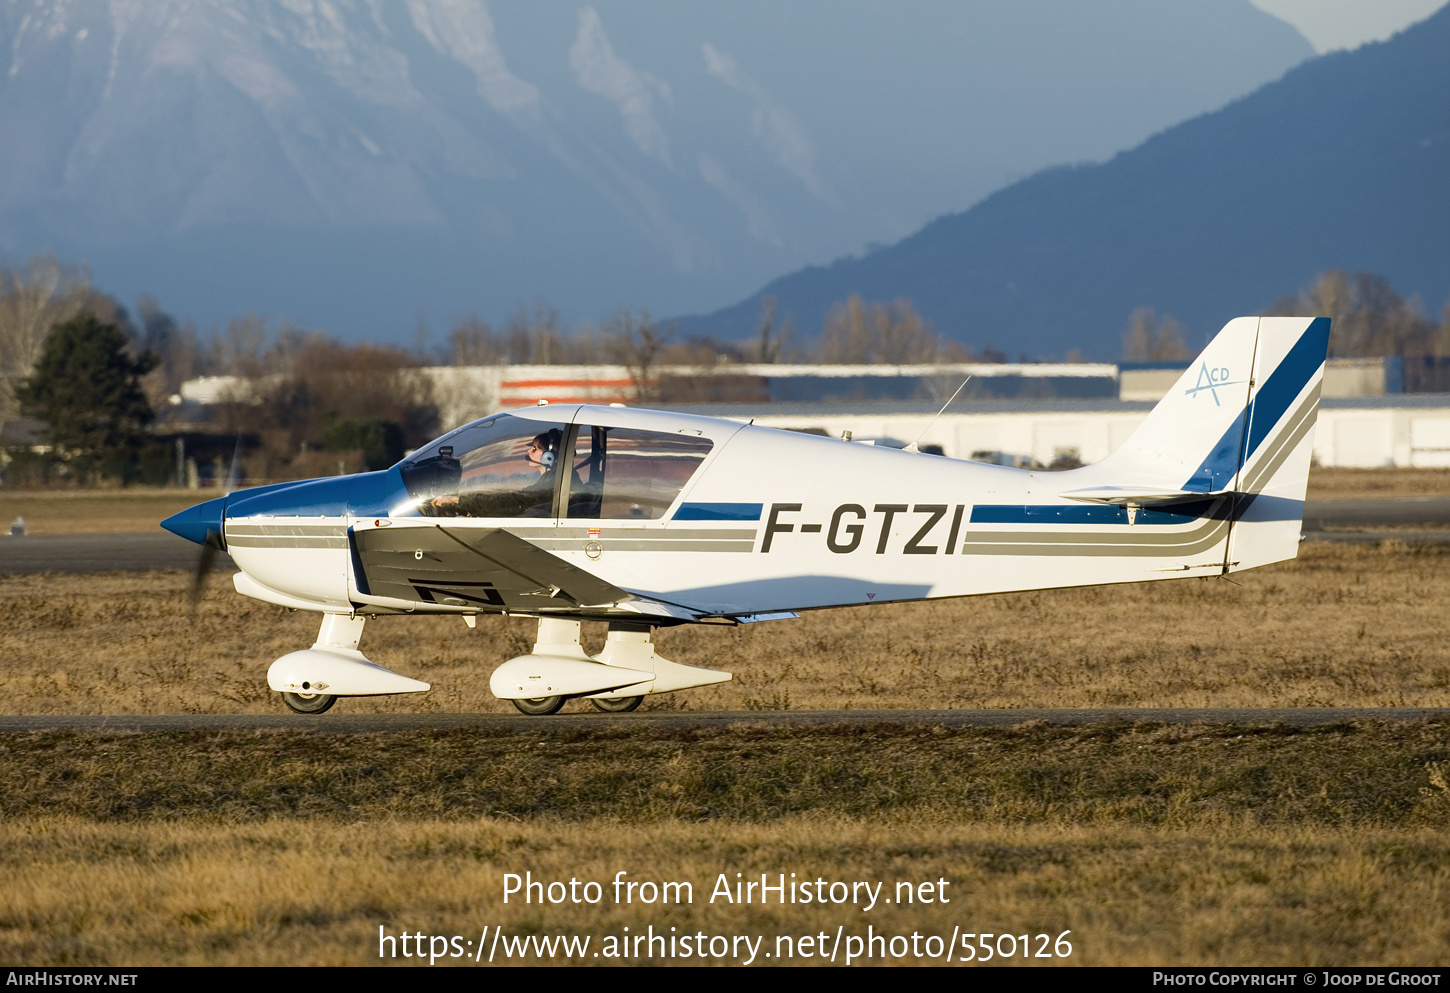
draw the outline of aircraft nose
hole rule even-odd
[[[161,522],[162,527],[181,537],[199,544],[206,544],[208,533],[222,534],[222,525],[227,497],[221,497],[191,507]]]

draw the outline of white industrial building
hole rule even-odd
[[[919,445],[938,445],[948,457],[969,458],[984,452],[1044,465],[1066,457],[1089,463],[1102,459],[1124,442],[1155,404],[1145,401],[988,401],[953,405],[933,422],[938,407],[928,403],[877,403],[846,405],[761,405],[744,410],[742,405],[693,405],[674,408],[707,415],[750,418],[759,425],[824,433],[837,438],[849,430],[854,439],[876,439],[903,444],[920,438]],[[1450,467],[1450,395],[1426,394],[1352,398],[1322,399],[1313,450],[1320,465],[1354,467]]]
[[[1012,464],[1048,464],[1068,458],[1090,464],[1120,446],[1181,373],[1183,365],[974,364],[937,366],[826,366],[740,365],[709,368],[661,367],[650,370],[651,386],[670,380],[698,385],[701,394],[729,392],[717,388],[725,381],[741,394],[737,403],[655,404],[670,409],[750,420],[762,425],[902,444],[938,445],[949,457],[968,458],[987,452]],[[1333,359],[1327,365],[1314,452],[1320,465],[1450,467],[1450,394],[1400,394],[1394,359]],[[445,430],[495,411],[538,403],[635,403],[635,373],[623,366],[478,366],[417,369],[429,382]],[[178,398],[204,405],[245,395],[245,382],[227,376],[188,381]],[[979,398],[957,399],[933,422],[946,399],[968,376]],[[1039,399],[980,399],[1005,393],[1044,397]],[[790,397],[827,397],[809,402],[779,402]],[[853,393],[878,399],[851,399]]]

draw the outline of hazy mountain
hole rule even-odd
[[[42,248],[91,263],[98,283],[125,296],[148,290],[174,310],[211,322],[251,309],[352,334],[405,337],[420,314],[440,324],[472,308],[491,318],[539,298],[585,318],[622,306],[667,312],[711,307],[787,270],[893,240],[1052,161],[1100,159],[1183,117],[1224,104],[1313,54],[1297,31],[1240,0],[1021,0],[1011,4],[957,0],[590,0],[584,2],[449,0],[0,0],[0,251],[13,261]]]
[[[753,332],[762,294],[778,297],[779,311],[813,333],[830,306],[856,292],[868,299],[908,298],[949,337],[1037,356],[1058,355],[1079,347],[1091,358],[1115,359],[1131,310],[1147,304],[1187,325],[1195,347],[1234,316],[1257,313],[1272,300],[1296,291],[1324,269],[1367,270],[1386,276],[1402,294],[1417,294],[1433,314],[1450,295],[1450,7],[1387,41],[1313,60],[1228,107],[1169,129],[1104,164],[1050,169],[998,192],[965,212],[941,218],[891,248],[783,277],[736,307],[683,323],[690,330],[737,338]]]

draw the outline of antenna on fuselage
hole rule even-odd
[[[925,435],[944,412],[963,390],[972,377],[969,374],[963,382],[917,437],[902,450],[909,452],[919,453],[918,443]]]

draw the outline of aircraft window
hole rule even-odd
[[[470,424],[433,442],[406,461],[401,469],[405,484],[424,516],[516,517],[552,517],[556,470],[565,425],[501,415]]]
[[[569,481],[567,517],[573,519],[660,519],[712,449],[712,441],[699,436],[627,429],[580,426],[572,461],[573,472]]]

